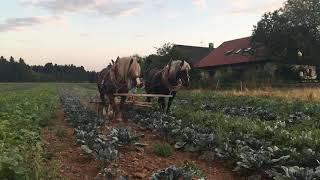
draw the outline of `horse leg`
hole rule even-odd
[[[114,116],[117,112],[117,106],[115,101],[115,97],[112,95],[108,95],[109,97],[110,103],[108,107],[108,112],[109,110],[108,114],[110,118],[111,119],[112,119],[116,116]],[[113,112],[110,112],[111,108]]]
[[[159,97],[158,100],[158,102],[160,106],[161,111],[163,111],[164,113],[165,109],[165,99],[163,97]]]
[[[124,108],[124,104],[126,100],[126,97],[121,97],[120,103],[119,108],[120,106],[116,119],[118,121],[122,121],[122,111]]]
[[[171,112],[170,111],[170,108],[174,99],[176,95],[176,92],[172,92],[171,96],[172,95],[173,96],[169,98],[167,107],[166,112],[167,113]]]
[[[106,110],[107,112],[106,111],[107,117],[109,117],[110,120],[114,119],[113,118],[113,114],[112,105],[110,104],[109,103]]]
[[[105,88],[103,88],[99,86],[98,85],[99,96],[100,94],[100,99],[103,104],[104,106],[105,104],[105,97],[106,93],[104,89]]]
[[[101,100],[101,104],[99,101],[98,106],[98,114],[103,116],[106,108],[105,93],[101,90],[99,89],[100,98]]]

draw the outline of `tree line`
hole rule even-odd
[[[24,60],[20,57],[17,61],[11,56],[8,60],[2,56],[0,58],[0,82],[96,82],[97,73],[93,71],[86,71],[83,66],[78,67],[72,64],[70,65],[60,65],[49,63],[47,63],[43,66],[39,65],[33,66],[26,64]]]

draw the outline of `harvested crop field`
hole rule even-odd
[[[0,157],[0,178],[17,179],[29,178],[34,179],[145,179],[176,179],[180,178],[205,179],[295,179],[320,178],[319,163],[320,156],[319,149],[320,104],[316,101],[310,101],[269,96],[234,95],[229,93],[222,93],[194,91],[183,91],[179,93],[174,103],[170,114],[162,114],[157,107],[146,109],[127,106],[125,116],[122,122],[111,121],[97,114],[95,105],[89,102],[97,98],[97,91],[94,84],[27,84],[25,90],[22,84],[0,84],[8,89],[1,91],[0,104],[1,151]],[[12,148],[16,153],[12,157]],[[17,91],[12,90],[17,85]]]

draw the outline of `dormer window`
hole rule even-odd
[[[233,53],[234,51],[235,50],[230,50],[226,52],[225,51],[225,55],[229,55]]]
[[[252,47],[247,47],[249,48],[244,49],[244,52],[248,52],[252,50]]]
[[[239,54],[242,50],[242,48],[238,50],[234,53],[236,54]]]

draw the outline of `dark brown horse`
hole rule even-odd
[[[148,72],[144,78],[145,82],[145,89],[148,94],[160,94],[171,95],[173,96],[169,98],[168,103],[166,108],[165,98],[162,97],[158,98],[158,101],[162,110],[166,112],[169,112],[172,102],[175,97],[177,92],[181,87],[186,86],[189,84],[190,77],[189,76],[189,72],[191,69],[190,65],[185,61],[183,60],[178,60],[172,61],[172,60],[161,70],[157,69],[153,69]],[[147,101],[150,102],[152,98],[148,98]]]
[[[142,84],[140,80],[141,69],[139,64],[136,58],[128,57],[118,58],[117,61],[111,64],[106,68],[101,71],[98,76],[98,80],[97,84],[100,95],[101,100],[104,105],[106,104],[105,99],[105,95],[107,95],[109,100],[108,109],[108,113],[109,117],[114,118],[117,120],[121,120],[121,111],[123,107],[126,97],[121,97],[120,106],[116,104],[114,93],[128,93],[130,89],[141,86]],[[111,109],[113,112],[112,114]]]

